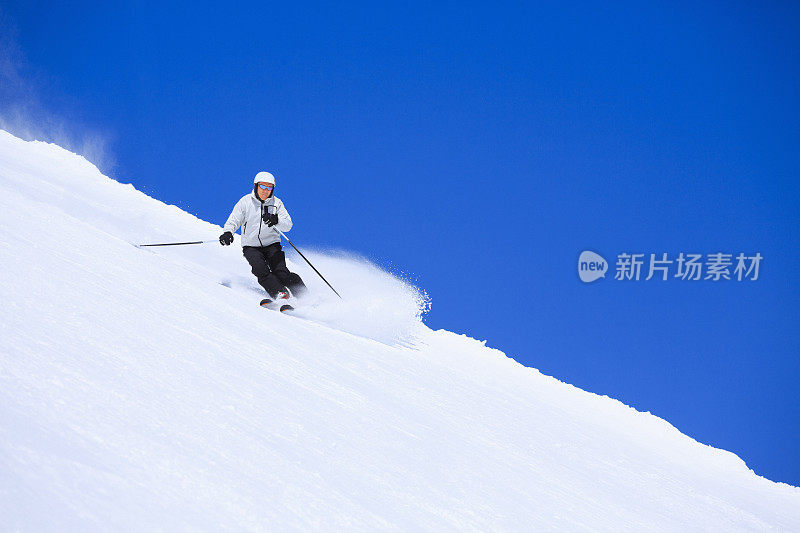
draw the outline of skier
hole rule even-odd
[[[274,196],[275,178],[271,173],[262,171],[256,174],[252,193],[244,196],[236,203],[224,226],[224,233],[218,238],[223,247],[233,243],[233,233],[242,227],[241,236],[243,253],[259,283],[273,299],[288,299],[290,295],[299,296],[306,292],[306,287],[299,275],[288,270],[278,231],[287,232],[292,228],[293,223],[281,200]]]

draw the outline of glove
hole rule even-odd
[[[267,214],[265,213],[264,217],[264,221],[266,222],[268,227],[271,227],[279,223],[278,215],[276,214]]]
[[[228,231],[225,231],[219,238],[220,244],[224,246],[230,245],[233,241],[234,239],[232,233]]]

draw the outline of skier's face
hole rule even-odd
[[[270,197],[274,189],[274,185],[269,183],[263,182],[258,183],[257,191],[258,195],[261,200],[265,200]]]

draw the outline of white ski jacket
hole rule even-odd
[[[292,228],[293,223],[281,200],[273,196],[263,202],[252,192],[239,200],[234,207],[224,226],[224,231],[230,231],[233,235],[241,226],[242,246],[252,246],[257,247],[269,245],[280,241],[280,234],[274,229],[276,228],[283,232],[287,232]],[[274,206],[274,211],[270,207],[270,212],[276,212],[279,220],[278,224],[269,228],[262,218],[262,212],[268,206]]]

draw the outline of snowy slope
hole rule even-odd
[[[166,249],[139,249],[131,243],[217,238],[221,229],[103,176],[89,162],[56,146],[22,141],[0,130],[0,530],[265,529],[608,530],[800,531],[800,489],[757,477],[736,455],[697,443],[662,420],[547,377],[470,338],[426,328],[419,317],[427,302],[421,292],[358,258],[314,253],[311,258],[347,299],[341,303],[300,263],[293,264],[316,293],[301,319],[258,308],[259,297],[237,243],[227,249],[214,244]],[[302,220],[292,233],[301,241]]]

